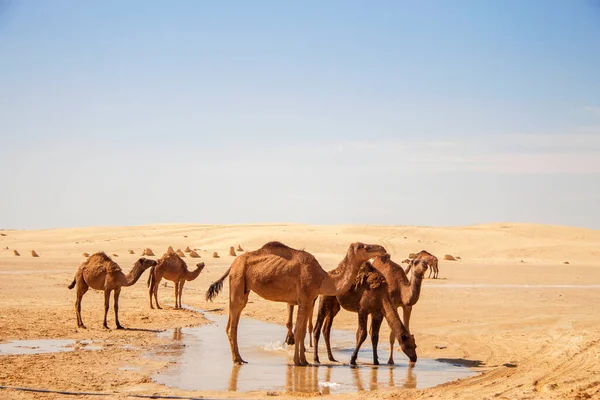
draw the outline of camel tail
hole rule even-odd
[[[68,287],[68,289],[73,289],[75,287],[76,283],[76,278],[74,278],[72,282]]]
[[[211,284],[205,295],[206,299],[206,301],[212,301],[219,293],[222,290],[223,286],[223,282],[228,275],[229,275],[231,268],[231,266],[224,274],[220,279]]]
[[[154,266],[152,266],[150,270],[149,275],[147,282],[147,286],[149,287],[153,286],[154,282]]]

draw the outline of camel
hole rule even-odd
[[[294,365],[307,366],[304,343],[308,318],[311,313],[316,297],[320,294],[333,296],[344,293],[351,287],[358,273],[359,267],[366,261],[376,256],[385,254],[386,250],[382,246],[366,244],[357,242],[350,245],[345,256],[336,269],[328,272],[323,269],[314,256],[305,251],[293,249],[279,242],[269,242],[259,249],[239,255],[220,279],[211,284],[206,294],[207,301],[213,300],[222,289],[224,279],[229,276],[230,291],[229,296],[229,319],[226,329],[229,339],[234,364],[246,363],[240,355],[237,340],[238,325],[241,313],[247,303],[250,290],[265,299],[299,306],[294,335]]]
[[[433,272],[433,279],[437,279],[439,274],[438,261],[437,257],[426,251],[423,250],[416,254],[412,253],[410,254],[415,256],[411,259],[422,259],[426,261],[429,266],[431,266],[430,272],[428,278],[431,278]],[[410,262],[405,272],[407,275],[410,271],[412,264]]]
[[[403,268],[392,260],[388,254],[381,257],[377,257],[372,260],[373,267],[383,274],[388,284],[388,288],[393,305],[397,308],[402,306],[403,312],[403,324],[410,333],[410,319],[413,307],[419,300],[422,282],[425,274],[428,268],[428,261],[418,258],[412,260],[407,269],[413,268],[413,272],[409,280]],[[395,339],[393,332],[390,332],[389,340],[390,344],[390,356],[388,360],[388,364],[393,364],[393,346]]]
[[[392,329],[391,336],[399,341],[403,350],[413,364],[418,360],[415,350],[414,337],[402,322],[397,312],[398,305],[393,302],[391,294],[392,289],[383,273],[374,267],[372,263],[367,262],[361,268],[354,284],[349,291],[337,296],[320,296],[319,305],[314,334],[314,362],[319,364],[318,343],[322,327],[329,360],[335,362],[330,345],[330,334],[333,320],[342,307],[348,311],[358,313],[358,328],[356,336],[356,346],[349,363],[355,365],[359,350],[367,335],[367,319],[371,314],[371,336],[373,351],[373,363],[378,366],[377,348],[381,324],[385,318]],[[384,257],[389,261],[389,254],[381,257],[376,257],[374,261]],[[405,342],[410,342],[411,346],[407,350]]]
[[[104,291],[104,301],[105,309],[103,326],[108,330],[107,319],[111,292],[114,291],[114,304],[115,320],[117,329],[124,329],[119,322],[118,313],[118,305],[121,288],[131,286],[135,284],[146,269],[153,267],[158,263],[155,260],[140,258],[134,265],[131,271],[126,276],[122,271],[118,264],[113,261],[103,252],[99,252],[92,255],[84,262],[80,265],[72,282],[67,288],[72,289],[77,285],[77,297],[75,305],[78,327],[85,328],[81,315],[81,301],[83,296],[90,288]]]
[[[158,309],[162,309],[159,304],[157,296],[160,281],[164,278],[174,282],[175,290],[175,309],[179,309],[182,307],[181,302],[183,288],[185,281],[192,281],[198,277],[205,265],[203,262],[197,263],[195,271],[189,271],[186,263],[176,252],[168,251],[158,261],[156,266],[151,268],[147,283],[149,288],[150,308],[154,309],[152,299],[153,295]]]

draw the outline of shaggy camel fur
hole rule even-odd
[[[123,329],[119,321],[118,314],[118,305],[121,288],[134,285],[145,270],[154,266],[158,263],[155,260],[140,258],[134,265],[131,271],[126,276],[122,271],[118,264],[114,262],[103,252],[99,252],[92,255],[84,262],[79,267],[74,279],[68,287],[70,290],[77,285],[77,297],[75,305],[78,327],[85,328],[81,315],[81,301],[83,296],[90,288],[104,291],[104,300],[105,309],[103,326],[108,329],[107,320],[107,314],[109,309],[110,295],[114,289],[114,304],[115,320],[117,329]]]
[[[391,260],[389,254],[382,257],[376,257],[372,262],[373,267],[383,274],[388,284],[388,288],[393,305],[397,308],[402,306],[403,312],[403,322],[406,329],[410,331],[410,319],[412,311],[412,307],[418,302],[419,298],[423,279],[428,267],[427,261],[417,258],[411,261],[409,265],[413,270],[410,281],[402,267]],[[390,344],[390,356],[387,364],[393,364],[393,346],[395,339],[393,332],[390,332],[389,340]]]
[[[439,273],[438,262],[438,258],[430,253],[424,250],[423,250],[413,256],[413,259],[424,259],[431,268],[428,278],[431,278],[433,272],[433,279],[437,279]],[[412,266],[410,262],[405,272],[408,274]]]
[[[153,295],[155,300],[157,308],[161,309],[157,297],[158,289],[160,282],[163,278],[174,282],[175,290],[175,309],[180,309],[183,288],[186,281],[192,281],[198,277],[205,265],[203,262],[197,264],[195,271],[189,271],[186,263],[179,255],[172,251],[164,254],[158,261],[156,266],[151,268],[147,283],[149,288],[150,307],[153,309]]]
[[[371,315],[371,336],[373,351],[373,363],[378,366],[377,348],[381,323],[385,317],[392,330],[393,337],[398,339],[404,352],[413,364],[417,361],[416,346],[413,336],[402,322],[392,301],[388,284],[383,274],[373,267],[371,263],[367,262],[362,266],[354,284],[350,290],[343,294],[337,296],[320,296],[318,315],[315,325],[314,342],[314,361],[319,364],[318,347],[321,327],[322,327],[326,343],[328,358],[332,361],[336,361],[331,351],[330,340],[330,333],[333,320],[342,307],[348,311],[358,313],[358,327],[356,335],[356,346],[349,363],[355,365],[359,350],[367,335],[367,324],[368,316]]]
[[[260,296],[268,300],[282,302],[299,306],[296,320],[294,362],[297,366],[307,366],[304,343],[308,318],[312,311],[315,299],[319,294],[336,295],[346,292],[353,284],[360,266],[369,259],[379,255],[383,255],[387,252],[382,246],[354,243],[350,245],[346,255],[337,268],[328,272],[322,269],[316,258],[306,251],[293,249],[279,242],[269,242],[259,249],[239,255],[222,277],[211,285],[206,294],[206,300],[212,300],[222,288],[224,279],[229,276],[230,291],[229,308],[229,318],[226,330],[229,338],[233,362],[238,365],[246,362],[240,356],[237,340],[238,324],[242,310],[246,306],[250,291],[254,291]]]

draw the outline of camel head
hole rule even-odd
[[[205,266],[205,263],[203,262],[199,262],[201,263],[196,264],[197,269],[201,271],[202,271]]]
[[[417,363],[417,355],[416,350],[417,346],[413,335],[408,333],[402,333],[400,345],[402,350],[410,360],[411,364]]]
[[[349,252],[353,253],[357,260],[361,261],[361,264],[377,256],[383,256],[387,253],[386,249],[382,246],[373,244],[366,244],[359,242],[355,242],[350,245]]]
[[[428,265],[426,261],[421,259],[415,259],[411,261],[412,269],[413,267],[413,272],[415,275],[422,276],[424,275],[428,268]]]
[[[157,261],[156,260],[144,258],[142,257],[136,262],[134,266],[139,266],[143,267],[144,270],[155,266],[157,265]]]

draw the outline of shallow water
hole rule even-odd
[[[407,356],[395,350],[396,365],[392,366],[384,364],[379,366],[369,365],[372,361],[370,338],[365,342],[359,354],[359,367],[351,367],[347,364],[354,348],[354,332],[333,330],[331,335],[334,357],[345,364],[328,362],[324,342],[320,340],[320,356],[322,364],[317,366],[297,367],[293,365],[293,347],[281,344],[287,332],[285,327],[248,318],[241,318],[238,341],[242,356],[249,364],[238,366],[232,364],[229,343],[225,334],[226,316],[204,315],[214,323],[194,328],[181,328],[158,334],[162,337],[173,339],[173,343],[148,355],[154,358],[158,357],[174,362],[173,366],[152,377],[156,382],[185,390],[208,390],[251,391],[262,390],[333,393],[350,393],[366,390],[383,390],[395,387],[414,388],[425,388],[473,375],[473,371],[467,368],[429,359],[419,359],[415,367],[409,369]],[[380,362],[386,363],[389,353],[389,345],[386,338],[379,343]],[[307,359],[312,361],[312,348],[307,347]]]
[[[445,289],[468,288],[513,288],[536,289],[536,288],[543,289],[551,288],[552,289],[600,289],[600,284],[579,284],[581,285],[573,284],[484,284],[480,283],[464,284],[443,283],[441,284],[425,284],[425,286]]]
[[[12,340],[5,343],[0,343],[0,355],[16,355],[37,354],[63,352],[67,352],[79,350],[98,350],[102,349],[102,346],[92,345],[92,342],[88,340],[71,340],[45,339],[43,340]]]

